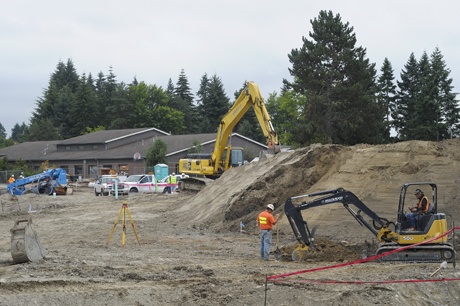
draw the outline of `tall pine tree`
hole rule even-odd
[[[418,95],[418,87],[417,85],[419,81],[418,72],[418,64],[416,59],[414,53],[411,53],[407,63],[405,65],[400,75],[400,81],[397,81],[398,88],[397,93],[395,107],[392,114],[396,131],[400,140],[409,140],[413,139],[413,131],[420,122],[418,122],[415,113]]]
[[[382,134],[383,115],[376,98],[376,78],[375,64],[371,64],[366,57],[366,49],[356,46],[356,37],[348,23],[343,23],[339,14],[335,15],[330,11],[321,11],[318,17],[311,21],[313,31],[309,34],[311,41],[303,36],[303,46],[299,49],[293,49],[288,56],[292,66],[289,70],[294,80],[290,82],[283,80],[287,87],[306,97],[307,105],[303,108],[307,113],[303,114],[303,118],[309,118],[310,129],[304,133],[305,137],[302,141],[303,145],[318,141],[328,143],[336,143],[352,145],[358,143],[378,143],[383,142],[384,138]]]
[[[453,93],[452,78],[449,77],[451,71],[446,66],[443,56],[438,48],[436,48],[430,58],[432,74],[433,86],[432,96],[441,109],[441,116],[438,128],[437,133],[441,139],[460,136],[460,128],[459,124],[460,118],[460,112],[458,104],[458,100],[456,100],[457,93]]]
[[[395,83],[394,72],[391,63],[386,57],[381,68],[381,74],[378,79],[378,99],[380,107],[382,107],[384,115],[384,124],[382,134],[386,143],[390,141],[390,132],[392,124],[391,115],[392,110],[394,110],[395,106],[396,87]]]
[[[200,88],[197,94],[199,103],[197,109],[201,118],[206,118],[203,123],[201,132],[208,133],[216,132],[221,120],[230,108],[230,104],[229,99],[226,94],[221,79],[217,75],[213,75],[209,80],[206,74],[201,78]]]

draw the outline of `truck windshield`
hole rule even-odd
[[[132,175],[128,177],[124,182],[138,182],[142,176],[143,175]]]

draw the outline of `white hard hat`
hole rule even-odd
[[[11,175],[11,177],[14,177],[14,175]]]
[[[174,171],[172,174],[173,175],[175,175]]]
[[[268,203],[267,208],[273,211],[275,210],[275,209],[273,204],[269,204]]]

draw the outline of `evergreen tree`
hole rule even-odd
[[[174,98],[171,102],[169,106],[175,109],[181,111],[185,114],[190,113],[193,103],[193,95],[187,78],[183,69],[182,69],[175,87],[174,92]]]
[[[58,138],[67,139],[76,136],[71,133],[73,127],[76,123],[71,115],[72,108],[75,103],[75,97],[70,88],[65,86],[59,91],[59,100],[53,106],[53,111],[54,115],[52,119],[52,123],[54,127],[57,127],[60,137]]]
[[[297,93],[307,97],[304,118],[310,118],[310,130],[303,133],[306,138],[302,140],[302,144],[310,144],[314,139],[329,143],[338,143],[351,145],[358,143],[378,143],[383,142],[382,128],[383,122],[382,112],[376,100],[375,64],[371,64],[366,57],[366,49],[359,47],[355,47],[356,39],[353,29],[348,22],[344,24],[339,14],[334,16],[332,12],[321,11],[318,18],[311,21],[313,32],[309,32],[312,40],[303,37],[303,46],[299,49],[293,49],[288,56],[292,66],[289,70],[294,79],[293,82],[284,81],[288,88],[292,88]]]
[[[168,98],[170,101],[174,98],[174,89],[175,91],[174,85],[171,79],[172,78],[169,78],[167,86],[166,93],[168,97]],[[170,102],[170,103],[171,104],[173,102]]]
[[[199,89],[196,94],[197,98],[197,111],[202,120],[200,124],[199,133],[210,133],[216,131],[216,127],[213,127],[210,121],[210,117],[208,115],[206,110],[206,106],[210,104],[209,99],[209,79],[206,73],[202,76],[200,81],[200,85]]]
[[[59,134],[59,130],[53,124],[52,119],[37,119],[32,122],[25,137],[25,141],[30,141],[53,140],[58,140],[62,139],[61,135]]]
[[[391,114],[395,108],[395,104],[396,88],[393,68],[388,58],[385,58],[383,64],[381,68],[381,74],[378,79],[378,101],[381,108],[385,115],[383,129],[382,134],[384,138],[384,142],[386,143],[390,141],[390,129],[392,125]]]
[[[217,132],[218,127],[223,117],[228,111],[230,108],[230,104],[229,99],[226,95],[221,79],[217,75],[213,75],[209,80],[206,74],[202,77],[199,91],[197,93],[197,97],[199,98],[198,111],[200,117],[203,118],[201,132],[208,133]]]
[[[220,122],[223,117],[229,110],[231,106],[229,99],[226,94],[221,79],[217,75],[213,75],[210,80],[209,84],[208,93],[208,102],[205,106],[206,112],[210,119],[211,126],[214,126],[216,131]]]
[[[459,124],[460,118],[458,102],[456,99],[457,93],[453,92],[452,80],[449,76],[450,72],[446,65],[440,50],[436,47],[430,58],[432,74],[432,78],[434,86],[432,94],[434,99],[441,109],[441,116],[438,127],[437,133],[441,139],[447,138],[455,136],[456,137],[460,136],[460,128]]]
[[[0,123],[0,138],[6,138],[7,134],[6,133],[6,129],[4,127],[2,123]]]
[[[103,109],[103,114],[102,119],[103,117],[102,125],[108,127],[112,124],[112,121],[116,118],[112,117],[116,111],[113,105],[116,95],[117,87],[116,76],[113,72],[112,66],[109,67],[109,73],[105,81],[102,85],[102,93],[98,102],[100,103]]]
[[[410,56],[405,68],[401,74],[401,82],[398,82],[399,89],[397,94],[396,107],[394,111],[395,125],[401,140],[423,140],[438,141],[457,134],[458,133],[459,113],[459,109],[455,98],[456,94],[452,92],[452,79],[449,78],[450,71],[446,68],[442,55],[437,48],[429,58],[426,52],[423,53],[418,63],[413,53]]]
[[[14,142],[12,139],[12,138],[7,139],[6,137],[7,137],[6,131],[3,125],[0,122],[0,148],[2,148],[10,146],[14,144]]]
[[[97,126],[106,126],[107,120],[107,115],[105,111],[106,105],[107,107],[109,97],[107,97],[106,90],[107,85],[107,80],[105,75],[100,71],[97,76],[97,79],[95,83],[96,95],[97,114],[98,114]]]
[[[51,76],[50,83],[54,83],[59,90],[66,86],[70,88],[71,92],[75,92],[77,90],[79,83],[79,78],[72,60],[68,59],[66,64],[60,61],[57,66],[56,70]]]
[[[24,134],[26,134],[27,129],[27,125],[23,122],[20,126],[17,122],[14,126],[11,131],[11,138],[16,142],[21,142],[25,141],[23,139]]]
[[[418,64],[414,54],[412,52],[400,75],[401,81],[397,81],[398,88],[395,107],[392,114],[395,128],[398,134],[398,138],[401,140],[408,140],[413,139],[413,131],[419,123],[415,115],[415,111],[419,90],[417,85],[419,81],[418,70]]]
[[[87,130],[87,128],[93,128],[97,126],[98,116],[96,100],[96,92],[95,88],[91,74],[89,74],[87,78],[85,74],[83,74],[79,81],[78,89],[76,93],[75,100],[72,106],[71,113],[71,117],[74,118],[73,126],[71,128],[72,135],[76,136],[84,134]]]
[[[115,90],[112,94],[111,103],[107,106],[106,110],[108,117],[110,121],[107,122],[108,129],[122,129],[131,128],[130,123],[134,117],[134,109],[129,102],[129,96],[127,86],[122,82],[115,85]]]
[[[57,66],[55,72],[51,75],[48,87],[44,92],[43,97],[39,98],[37,102],[37,107],[32,115],[31,122],[31,127],[41,126],[49,121],[53,127],[57,128],[58,138],[65,137],[72,137],[71,128],[77,119],[70,116],[71,109],[75,99],[75,93],[78,87],[78,76],[72,61],[69,59],[66,64],[60,61]],[[30,141],[39,139],[30,138],[35,133],[31,133],[27,137]],[[53,136],[53,132],[49,134]]]
[[[440,125],[441,110],[440,105],[435,100],[433,96],[435,87],[432,76],[429,58],[426,52],[423,52],[422,56],[418,63],[418,81],[415,85],[418,89],[417,91],[416,104],[414,112],[415,117],[411,128],[411,139],[435,141],[439,139],[437,132],[439,123]]]
[[[200,123],[201,119],[193,103],[193,97],[188,80],[183,69],[182,69],[175,87],[174,92],[174,96],[172,100],[170,100],[170,107],[183,113],[184,115],[184,120],[183,124],[186,128],[186,132],[191,134],[195,133],[199,131]]]

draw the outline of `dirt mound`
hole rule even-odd
[[[194,226],[207,228],[216,231],[237,231],[242,221],[247,230],[256,230],[255,217],[269,203],[275,203],[276,213],[284,214],[283,205],[287,198],[317,191],[334,189],[342,187],[353,192],[367,205],[379,215],[390,220],[396,219],[400,187],[407,182],[437,182],[439,200],[438,209],[449,217],[449,222],[459,218],[460,210],[456,202],[459,187],[457,174],[460,169],[460,140],[448,140],[440,143],[434,142],[412,141],[378,146],[360,145],[349,147],[334,145],[315,145],[290,152],[284,152],[266,160],[229,170],[219,179],[198,194],[181,208],[183,212],[193,211],[193,216],[190,221]],[[340,204],[334,204],[327,207],[314,208],[309,214],[308,222],[322,225],[317,234],[333,236],[339,241],[345,239],[355,239],[359,243],[373,235],[368,230],[359,226],[356,222]],[[284,233],[291,232],[288,221],[280,222],[280,230]]]
[[[228,171],[212,184],[208,186],[183,207],[184,211],[193,210],[195,217],[191,220],[198,225],[218,231],[223,230],[238,230],[240,222],[250,225],[255,222],[256,215],[269,203],[274,203],[277,208],[281,207],[285,200],[290,196],[307,191],[323,177],[349,152],[349,148],[333,145],[326,146],[315,145],[310,147],[290,152],[281,153],[258,163],[253,163],[237,168],[233,168]]]

